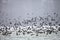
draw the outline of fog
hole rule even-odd
[[[19,16],[20,19],[24,19],[38,16],[44,16],[44,17],[49,14],[53,16],[53,15],[51,14],[56,13],[60,15],[60,7],[59,3],[60,5],[60,0],[0,0],[0,11],[1,9],[0,16],[0,20],[4,20],[16,18],[16,20]]]
[[[2,11],[4,11],[2,13],[4,12],[5,14],[8,14],[8,15],[11,18],[11,17],[18,17],[21,16],[21,17],[25,18],[25,17],[31,17],[32,16],[33,17],[33,16],[39,16],[41,15],[44,16],[44,14],[47,14],[47,13],[53,13],[53,12],[57,12],[57,10],[59,11],[58,9],[60,8],[58,7],[59,5],[57,5],[59,3],[59,0],[56,1],[56,0],[2,0],[3,10]],[[26,14],[29,13],[29,16]],[[57,10],[56,9],[57,9]],[[33,15],[32,15],[33,14]]]

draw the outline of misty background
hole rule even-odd
[[[49,14],[53,16],[55,16],[51,14],[55,13],[59,14],[60,17],[60,0],[0,0],[0,22],[3,22],[4,24],[8,23],[6,22],[10,20],[7,19],[12,19],[12,21],[15,17],[15,19],[19,18],[21,21],[21,19],[25,19],[34,17],[39,16],[44,16],[44,17]],[[57,18],[57,20],[58,20],[58,19]]]

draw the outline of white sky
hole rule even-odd
[[[44,16],[48,14],[46,13],[53,13],[54,12],[59,13],[60,11],[59,12],[60,8],[60,4],[59,6],[60,0],[5,0],[1,1],[3,2],[2,6],[3,4],[2,9],[2,13],[4,13],[5,16],[3,17],[5,18],[7,14],[7,18],[16,18],[20,16],[23,18],[27,18],[37,16]],[[29,15],[26,14],[30,13],[29,14]],[[3,15],[4,14],[2,14],[2,15]],[[32,16],[32,14],[33,14],[33,15]]]

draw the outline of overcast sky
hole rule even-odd
[[[0,10],[2,8],[0,15],[0,19],[5,19],[6,21],[6,18],[11,18],[11,19],[15,18],[20,17],[24,19],[37,16],[44,16],[48,14],[49,13],[50,14],[55,12],[59,14],[60,14],[60,0],[0,0]]]

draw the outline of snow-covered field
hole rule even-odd
[[[10,35],[12,36],[7,35],[9,36],[4,36],[0,35],[0,40],[60,40],[60,32],[57,33],[59,34],[55,34],[53,33],[48,35],[44,34],[39,34],[39,36],[34,36],[36,35],[32,36],[28,35],[30,34],[26,35],[28,34],[24,35],[17,35],[19,36],[14,35],[14,33]]]
[[[16,35],[17,31],[20,30],[18,29],[18,30],[13,30],[13,28],[12,27],[10,31],[13,31],[12,34],[9,34],[9,35],[2,35],[0,34],[0,40],[60,40],[60,31],[57,32],[57,34],[54,33],[48,34],[48,35],[43,33],[42,34],[38,34],[38,36],[37,37],[35,32],[33,32],[34,35],[31,36],[31,34],[25,34],[24,36],[23,33],[20,33],[19,35]],[[23,28],[26,28],[27,29],[28,27],[21,27],[23,29]],[[35,28],[38,29],[38,28]],[[31,29],[31,30],[33,30]],[[30,27],[30,26],[29,26]],[[35,27],[35,26],[34,27]],[[28,30],[27,31],[28,31]]]

